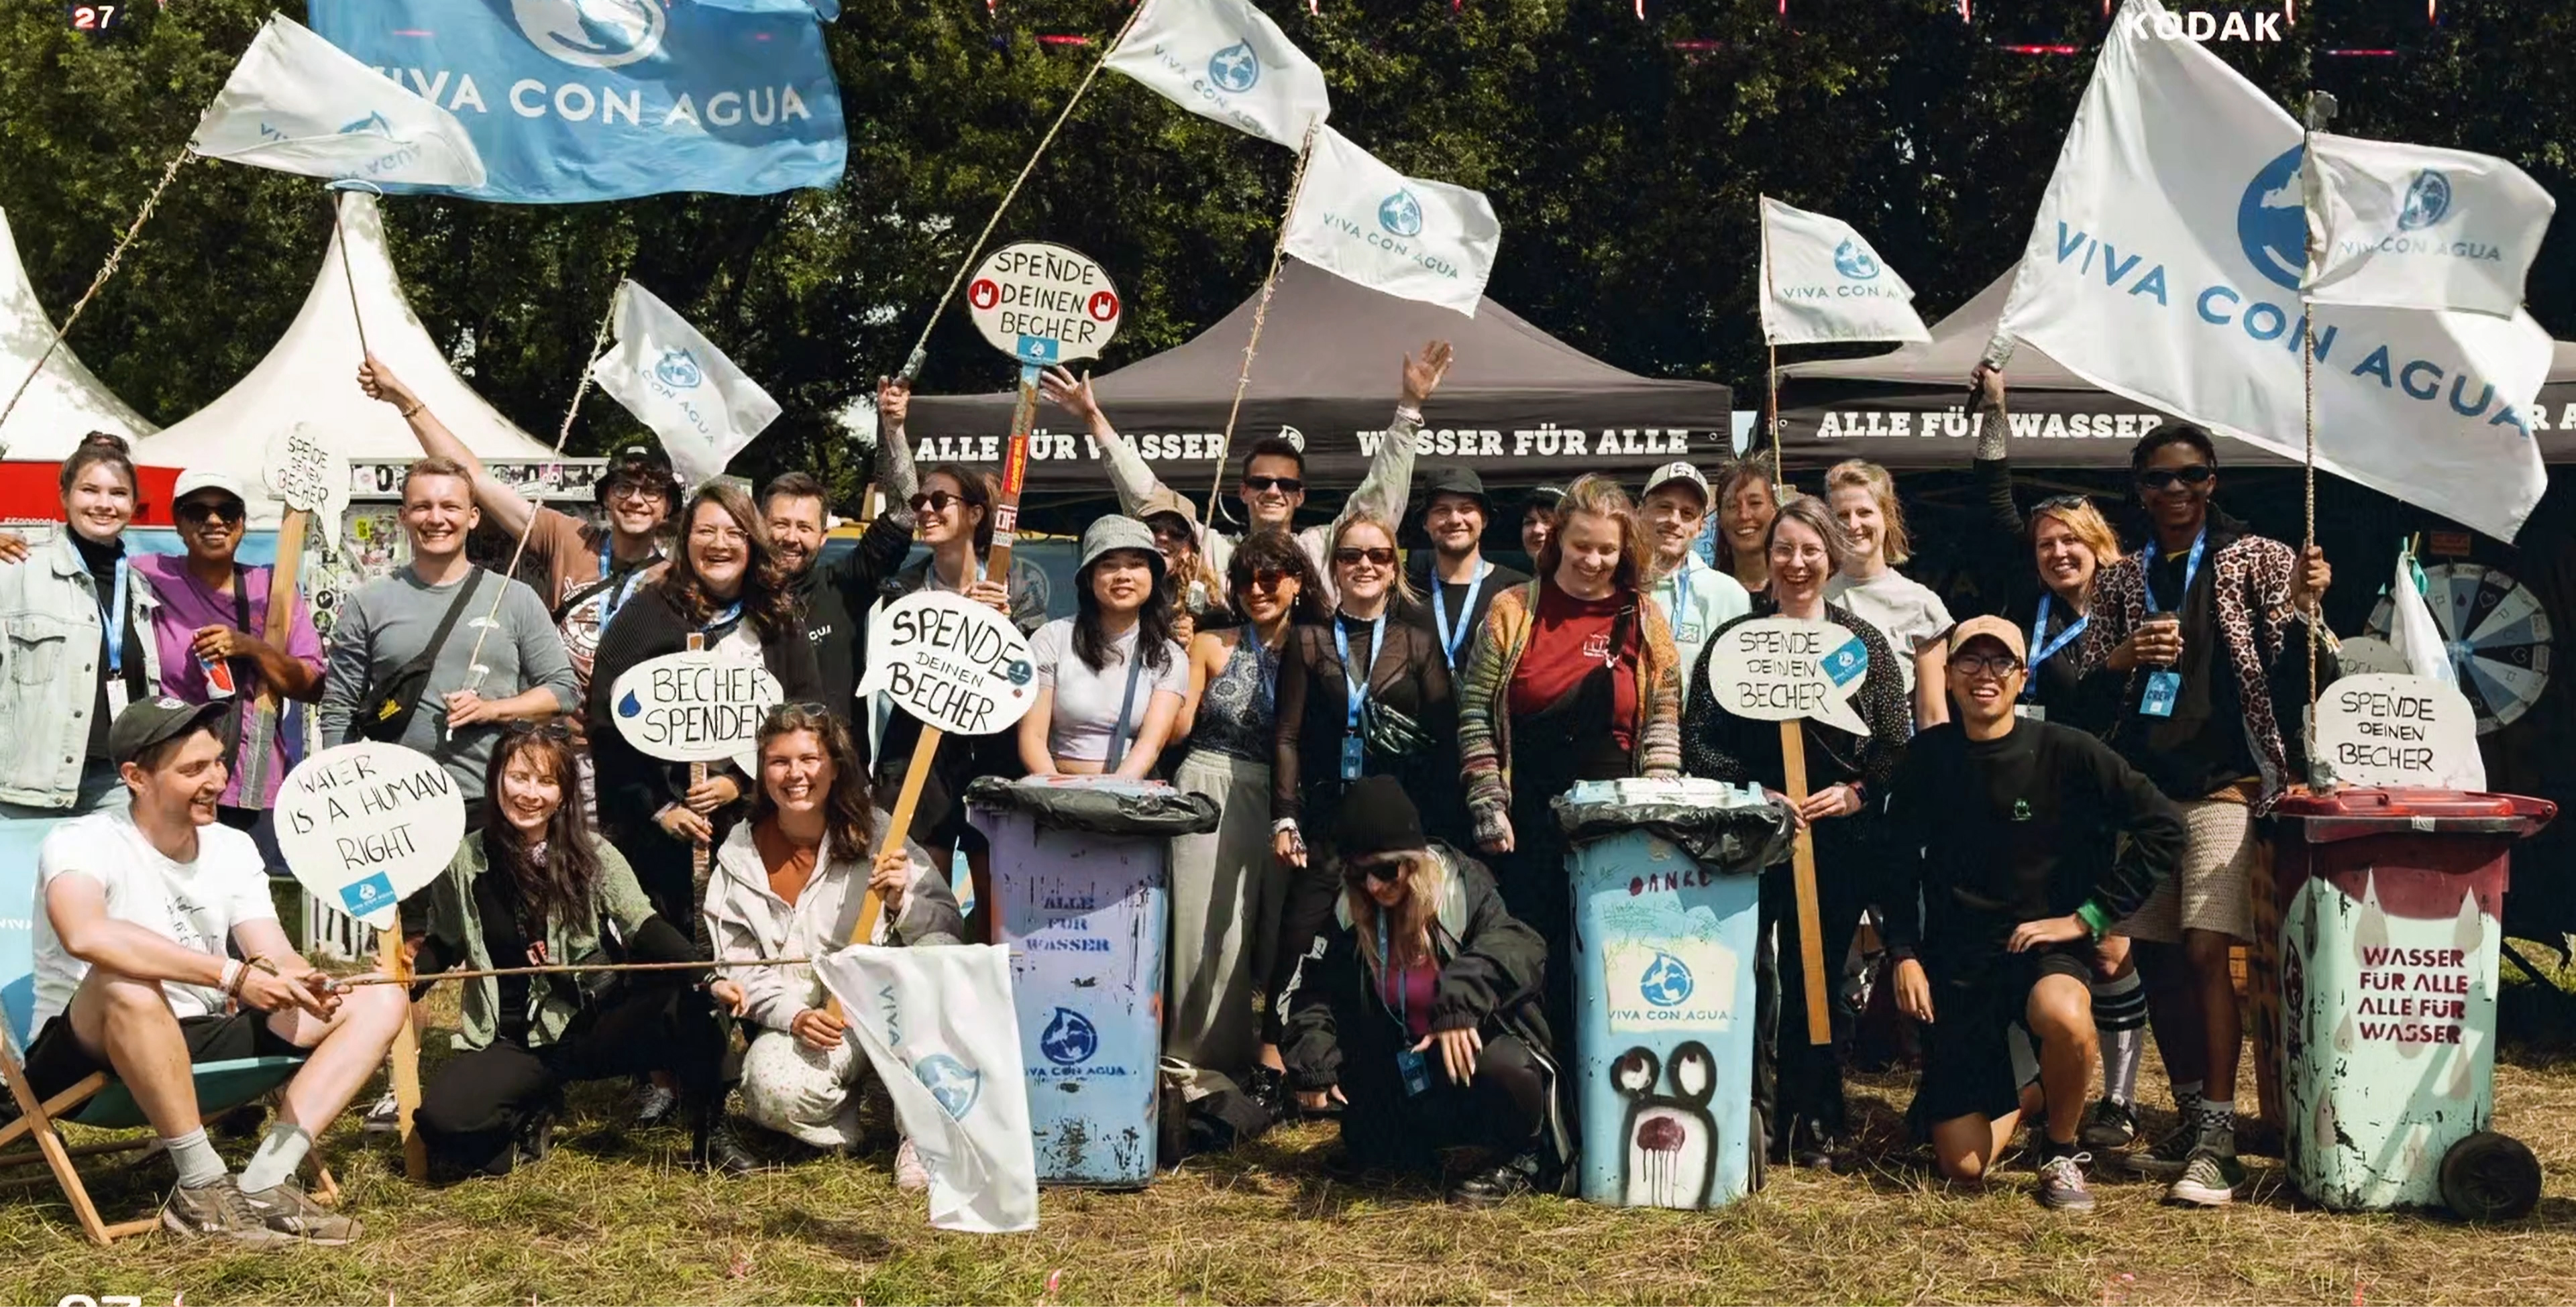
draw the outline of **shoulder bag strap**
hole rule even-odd
[[[1129,671],[1120,709],[1113,731],[1111,746],[1104,765],[1104,773],[1114,772],[1123,761],[1128,741],[1131,737],[1127,723],[1135,699],[1144,661],[1144,632],[1140,629],[1137,633],[1137,645],[1128,657]]]

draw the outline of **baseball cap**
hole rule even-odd
[[[1706,478],[1696,466],[1686,461],[1675,461],[1658,467],[1648,478],[1645,484],[1645,494],[1650,495],[1663,486],[1676,481],[1686,481],[1697,490],[1704,504],[1713,502],[1710,485]]]
[[[2000,617],[1985,615],[1965,619],[1954,626],[1946,642],[1945,653],[1954,654],[1972,639],[1982,636],[1992,638],[2002,643],[2017,660],[2027,660],[2027,649],[2023,633],[2013,624]]]
[[[196,492],[207,490],[217,491],[247,505],[249,496],[244,485],[239,479],[218,471],[192,469],[182,471],[175,481],[170,501],[174,505],[185,501]]]
[[[110,728],[108,742],[110,760],[117,766],[134,761],[143,753],[226,711],[228,704],[222,701],[193,704],[166,695],[132,701],[115,719]]]

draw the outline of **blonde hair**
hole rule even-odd
[[[1393,964],[1407,966],[1433,961],[1431,929],[1445,885],[1446,868],[1439,856],[1427,848],[1395,854],[1399,878],[1407,892],[1405,901],[1391,913],[1388,957]],[[1349,883],[1346,864],[1344,889],[1362,957],[1377,957],[1376,924],[1379,906],[1364,886]]]
[[[2042,517],[2055,517],[2084,545],[2095,555],[2097,570],[2120,560],[2124,556],[2116,534],[2096,505],[2087,496],[2069,495],[2043,500],[2032,509],[2028,517],[2026,535],[2033,543]]]
[[[1540,578],[1552,578],[1562,562],[1564,535],[1572,515],[1587,514],[1612,519],[1622,532],[1621,557],[1614,577],[1617,584],[1631,591],[1642,590],[1650,573],[1653,549],[1634,502],[1614,477],[1596,473],[1581,476],[1570,485],[1555,511],[1551,533],[1535,562]]]
[[[1338,550],[1347,534],[1355,527],[1364,525],[1374,527],[1383,533],[1391,550],[1395,548],[1398,537],[1394,527],[1383,518],[1367,510],[1354,510],[1335,524],[1330,543],[1326,551],[1328,565],[1334,551]],[[1419,594],[1412,586],[1399,556],[1398,562],[1391,568],[1390,595],[1406,603],[1419,603]],[[1336,592],[1339,583],[1334,581]]]
[[[1827,498],[1835,491],[1848,488],[1863,489],[1871,495],[1884,521],[1883,552],[1888,565],[1901,565],[1909,560],[1911,543],[1891,474],[1881,465],[1862,460],[1846,460],[1831,467],[1826,476]]]
[[[1783,522],[1795,522],[1819,536],[1825,548],[1829,565],[1829,576],[1848,573],[1855,555],[1839,525],[1821,499],[1811,496],[1801,496],[1781,504],[1765,534],[1764,547],[1767,555]]]

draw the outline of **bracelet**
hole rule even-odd
[[[1412,422],[1418,426],[1423,422],[1423,416],[1419,409],[1403,403],[1399,402],[1395,410],[1395,415],[1398,419]]]
[[[408,408],[398,408],[399,414],[408,420],[417,415],[425,405],[422,401],[415,400]]]
[[[1280,818],[1274,821],[1274,834],[1285,832],[1293,833],[1299,831],[1299,821],[1295,818]]]
[[[247,973],[247,968],[238,959],[226,958],[223,962],[219,987],[228,998],[238,998],[241,984]]]
[[[2087,900],[2074,914],[2086,927],[2093,941],[2097,943],[2109,933],[2112,922],[2107,912],[2093,900]]]

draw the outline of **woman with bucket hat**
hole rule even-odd
[[[1151,530],[1133,517],[1100,518],[1086,530],[1076,578],[1077,614],[1042,626],[1030,642],[1038,688],[1038,699],[1018,727],[1021,758],[1032,775],[1110,774],[1137,780],[1150,775],[1171,731],[1187,689],[1187,656],[1172,635],[1172,608],[1161,596],[1165,564]]]

